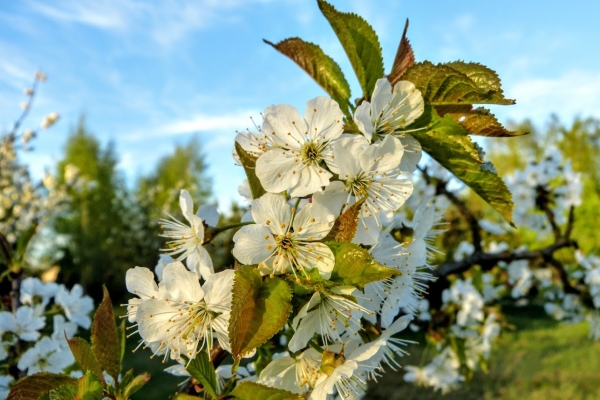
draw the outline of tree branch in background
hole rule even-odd
[[[426,168],[417,167],[422,173],[423,177],[427,183],[433,185],[436,190],[436,195],[445,195],[449,200],[458,210],[463,216],[469,225],[475,252],[481,252],[482,250],[481,244],[482,240],[481,229],[477,218],[471,211],[463,200],[456,196],[454,192],[448,190],[447,187],[448,182],[440,179],[435,178],[429,175]]]

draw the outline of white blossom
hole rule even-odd
[[[341,135],[343,130],[343,114],[336,101],[326,97],[317,97],[307,103],[304,119],[294,107],[285,104],[273,106],[265,111],[263,126],[264,134],[273,147],[260,156],[256,163],[256,174],[266,191],[275,193],[290,190],[290,197],[302,197],[321,190],[322,186],[327,186],[332,175],[326,168],[325,164],[331,161],[331,143]]]
[[[25,306],[21,306],[16,310],[15,314],[7,311],[0,312],[0,332],[11,332],[18,336],[21,340],[28,341],[36,341],[40,336],[40,331],[45,325],[45,320],[42,314],[44,309],[38,306],[33,307]]]
[[[171,240],[167,243],[170,248],[165,250],[165,253],[170,256],[178,255],[176,259],[178,261],[186,260],[187,268],[197,273],[205,279],[214,273],[212,261],[207,251],[203,246],[205,235],[205,224],[213,227],[217,225],[219,217],[216,206],[208,205],[204,205],[199,208],[195,215],[193,201],[187,190],[181,190],[179,201],[181,210],[184,217],[188,222],[189,226],[183,223],[171,216],[171,220],[161,219],[160,222],[165,230],[162,236]]]
[[[235,244],[233,254],[241,263],[249,265],[257,264],[262,274],[279,274],[298,271],[306,275],[306,271],[316,268],[321,276],[326,279],[330,277],[335,260],[332,252],[325,244],[317,242],[325,237],[332,227],[333,216],[329,216],[313,204],[307,204],[299,211],[289,205],[282,195],[267,193],[260,198],[253,200],[251,211],[255,224],[242,227],[233,237]]]
[[[140,290],[135,293],[141,296],[137,303],[135,319],[139,333],[145,343],[153,349],[154,355],[159,354],[178,360],[184,355],[192,359],[199,351],[211,349],[215,335],[222,348],[229,349],[228,332],[228,325],[231,307],[232,286],[234,274],[233,270],[226,270],[209,276],[202,287],[199,282],[198,273],[187,271],[183,263],[177,262],[165,266],[163,275],[164,292],[155,291],[158,295],[152,295],[148,292],[157,288],[149,284],[148,278],[152,272],[146,269],[138,267],[128,277],[145,274],[144,293]],[[132,286],[128,285],[130,291]]]
[[[63,285],[61,285],[55,297],[55,303],[61,306],[64,311],[66,317],[71,321],[77,324],[87,330],[91,325],[91,321],[90,314],[94,308],[94,304],[92,298],[83,294],[83,288],[80,284],[75,284],[70,291]]]
[[[63,349],[59,344],[45,335],[42,339],[35,343],[35,345],[23,353],[18,362],[17,367],[22,371],[27,371],[27,375],[31,375],[40,372],[61,373],[67,367],[72,364],[75,360],[69,349]]]

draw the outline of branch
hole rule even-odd
[[[537,250],[513,251],[508,250],[495,253],[488,253],[480,251],[474,253],[460,261],[445,263],[439,266],[432,274],[437,277],[442,277],[453,274],[464,272],[474,265],[480,265],[484,271],[493,268],[497,263],[502,261],[507,262],[518,260],[526,260],[543,259],[547,261],[553,258],[553,253],[562,248],[571,247],[578,248],[576,241],[566,238],[562,238],[551,245]]]
[[[482,250],[481,244],[482,240],[481,229],[477,218],[471,211],[464,201],[451,191],[447,190],[447,183],[449,182],[440,179],[432,178],[427,172],[427,167],[423,168],[418,166],[417,167],[421,172],[426,182],[435,186],[436,191],[436,195],[445,195],[456,207],[466,220],[469,225],[470,229],[475,252],[481,252]]]

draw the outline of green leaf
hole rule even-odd
[[[489,110],[482,107],[474,108],[468,104],[463,105],[449,106],[437,106],[435,109],[439,116],[448,116],[460,125],[464,130],[470,134],[491,137],[512,137],[527,134],[527,132],[508,131],[496,118]]]
[[[85,371],[91,371],[103,382],[105,382],[100,365],[94,355],[91,347],[85,340],[75,337],[67,340],[70,349],[78,365]]]
[[[393,66],[388,78],[392,86],[400,80],[402,75],[407,69],[409,67],[414,64],[415,60],[414,53],[412,48],[406,36],[407,31],[409,23],[407,18],[405,25],[402,37],[398,47]]]
[[[256,159],[247,153],[238,142],[235,142],[235,147],[237,154],[244,169],[246,174],[253,199],[259,198],[266,192],[262,186],[259,179],[256,175],[255,169],[256,167]]]
[[[10,244],[2,232],[0,232],[0,256],[2,260],[7,267],[10,267],[12,263],[12,248]]]
[[[206,391],[212,398],[216,398],[218,389],[216,372],[214,367],[210,360],[208,355],[205,351],[201,351],[196,357],[187,364],[186,369],[190,374],[193,377],[200,382]]]
[[[332,5],[323,0],[318,0],[319,7],[323,14],[329,22],[348,56],[363,91],[363,97],[370,98],[375,86],[376,81],[384,76],[384,71],[381,47],[376,33],[372,27],[361,17],[352,13],[345,13],[337,11]]]
[[[123,391],[123,396],[125,399],[129,399],[131,395],[132,395],[138,391],[147,383],[148,383],[151,377],[149,373],[143,373],[138,375],[129,382],[125,387]]]
[[[293,61],[318,83],[340,106],[345,115],[351,119],[349,109],[351,93],[350,88],[339,65],[330,57],[324,53],[322,49],[317,45],[296,37],[286,39],[276,44],[266,40],[263,41],[270,45]]]
[[[77,395],[78,387],[73,385],[62,385],[50,391],[48,396],[50,400],[73,400]]]
[[[24,400],[37,399],[46,393],[63,385],[77,385],[77,379],[68,376],[63,374],[57,374],[41,372],[33,375],[27,376],[18,381],[12,388],[6,400]]]
[[[78,390],[76,395],[73,400],[103,400],[103,386],[99,379],[97,378],[95,374],[89,371],[78,380]]]
[[[411,81],[422,94],[426,104],[439,105],[478,104],[497,104],[508,105],[515,104],[515,101],[504,98],[500,85],[497,75],[488,75],[488,80],[484,79],[484,73],[478,74],[472,71],[482,71],[484,67],[460,68],[471,74],[472,78],[459,70],[444,64],[435,65],[428,61],[420,63],[415,63],[402,75],[401,79]]]
[[[373,260],[367,250],[353,243],[343,242],[327,242],[326,244],[332,251],[335,257],[335,263],[330,280],[341,285],[355,286],[361,289],[367,284],[371,282],[378,281],[397,275],[401,275],[401,272],[393,268],[386,267]]]
[[[255,400],[259,399],[262,400],[300,400],[304,398],[286,390],[272,388],[267,386],[252,382],[244,382],[237,385],[235,389],[232,391],[232,395],[238,400]]]
[[[459,124],[449,117],[439,118],[431,107],[426,107],[424,112],[433,120],[428,129],[415,131],[410,133],[421,143],[422,149],[473,190],[503,216],[506,221],[512,224],[512,195],[500,177],[494,172],[486,169],[473,143],[468,135]]]
[[[103,299],[96,312],[91,330],[92,348],[93,353],[100,366],[117,382],[120,369],[120,357],[121,351],[111,300],[107,289],[103,286],[104,295]]]
[[[323,240],[325,242],[329,241],[342,242],[351,242],[356,232],[359,216],[360,208],[367,198],[364,197],[349,208],[340,215],[335,222],[331,230]]]
[[[288,285],[281,279],[276,277],[272,278],[268,277],[263,281],[259,272],[255,267],[245,266],[235,271],[231,316],[229,326],[229,335],[231,352],[238,361],[243,356],[264,343],[282,329],[292,308],[291,301],[292,294]]]

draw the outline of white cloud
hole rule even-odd
[[[154,138],[163,136],[175,136],[199,132],[228,131],[234,132],[237,130],[244,130],[248,127],[252,127],[251,116],[260,114],[258,111],[242,111],[238,112],[217,115],[197,114],[189,118],[175,120],[158,125],[158,126],[134,132],[128,135],[123,136],[124,139],[132,141],[139,141],[150,137]]]
[[[97,0],[93,1],[71,0],[60,0],[52,3],[40,0],[29,0],[31,10],[57,22],[77,23],[87,25],[108,31],[132,33],[145,37],[149,37],[158,45],[166,47],[187,37],[192,33],[223,22],[231,22],[236,20],[230,11],[244,7],[256,2],[264,2],[269,0],[186,0],[175,2],[166,0],[160,1],[148,2],[137,0]]]
[[[560,118],[568,120],[577,115],[600,117],[600,72],[592,71],[581,71],[573,70],[556,77],[548,78],[534,78],[517,81],[507,86],[505,92],[517,100],[517,106],[512,106],[498,114],[515,119],[530,118],[537,122],[545,121],[551,113],[556,113]]]

